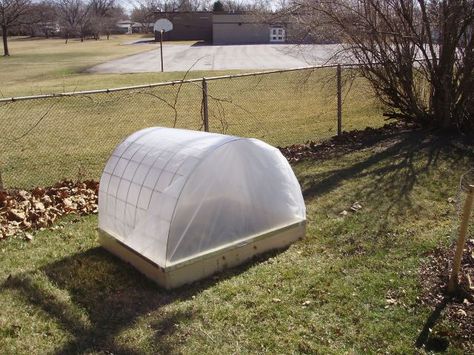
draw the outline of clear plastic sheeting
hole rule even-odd
[[[142,130],[130,136],[117,147],[107,163],[100,181],[99,202],[99,228],[113,236],[125,245],[159,265],[165,267],[235,244],[276,229],[285,227],[305,220],[305,207],[299,184],[289,164],[277,149],[258,140],[193,131],[154,127]]]

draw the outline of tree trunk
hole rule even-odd
[[[446,1],[441,2],[439,18],[440,17],[439,59],[438,66],[435,70],[436,77],[434,82],[433,109],[434,117],[438,122],[438,126],[446,130],[452,129],[456,126],[455,117],[453,117],[455,105],[454,98],[455,85],[454,80],[454,69],[456,61],[457,42],[458,30],[459,25],[456,21],[452,11],[461,10],[454,2],[450,4]]]
[[[444,129],[450,129],[454,127],[455,123],[452,116],[453,110],[453,98],[452,91],[450,83],[452,82],[452,73],[446,73],[442,75],[443,79],[438,85],[435,85],[433,99],[433,112],[435,120],[438,122],[438,126]]]
[[[454,97],[453,93],[455,89],[453,84],[454,78],[454,71],[456,51],[456,42],[452,39],[453,34],[444,29],[441,32],[441,42],[439,50],[439,61],[438,68],[435,69],[435,77],[433,83],[434,88],[433,97],[433,111],[435,120],[438,122],[438,126],[444,129],[449,129],[454,127],[455,123],[453,120]]]
[[[2,26],[2,36],[3,40],[4,56],[8,56],[10,55],[8,47],[7,30],[7,26],[3,25]]]

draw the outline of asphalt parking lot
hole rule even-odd
[[[334,62],[333,55],[340,49],[340,45],[299,45],[277,44],[243,45],[229,45],[221,46],[197,44],[193,45],[185,44],[165,44],[163,48],[164,56],[164,71],[170,72],[175,71],[200,70],[260,70],[283,69],[324,64]],[[157,72],[161,71],[159,45],[158,44],[129,44],[133,45],[149,45],[152,49],[146,52],[111,61],[92,67],[88,72],[105,73],[122,73]]]

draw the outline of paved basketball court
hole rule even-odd
[[[259,70],[282,69],[324,64],[328,63],[340,47],[336,45],[299,45],[273,44],[251,45],[233,45],[217,46],[196,44],[198,45],[164,44],[164,70],[168,72],[175,71],[200,70]],[[91,68],[88,72],[110,73],[157,72],[161,70],[159,44],[132,44],[136,45],[148,45],[155,49],[142,53],[104,63]]]

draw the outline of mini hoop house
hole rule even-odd
[[[193,131],[153,127],[139,131],[130,136],[117,147],[107,163],[100,181],[99,202],[99,240],[105,248],[133,265],[147,276],[166,288],[172,288],[200,279],[224,268],[236,265],[260,253],[272,249],[285,247],[295,240],[303,237],[305,230],[305,207],[299,184],[289,164],[278,150],[258,140]]]

